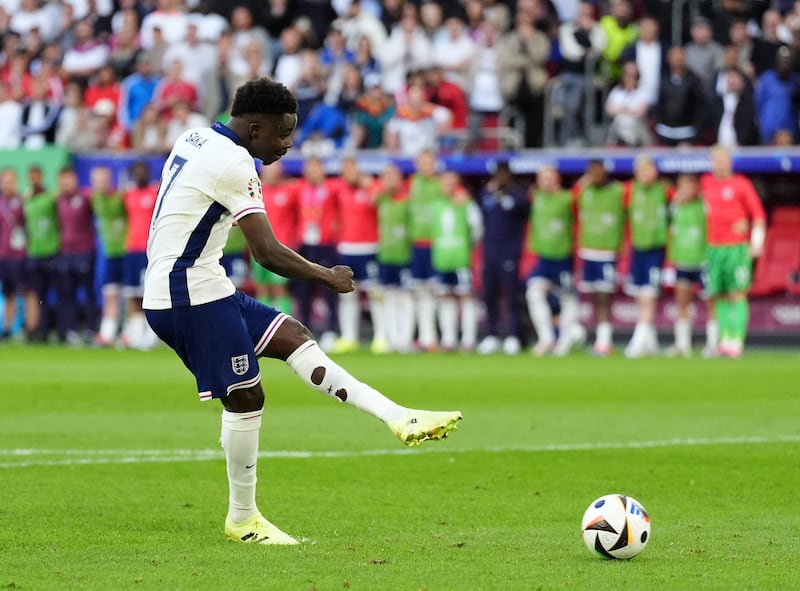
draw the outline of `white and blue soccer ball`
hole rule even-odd
[[[583,516],[581,527],[583,539],[590,551],[608,559],[630,559],[641,553],[649,542],[651,529],[650,519],[644,506],[632,497],[619,494],[611,494],[600,497],[590,504]]]

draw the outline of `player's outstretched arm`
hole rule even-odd
[[[278,241],[266,216],[259,213],[255,213],[239,218],[238,224],[248,243],[251,253],[258,263],[268,269],[289,279],[315,281],[339,293],[345,293],[353,291],[355,287],[352,269],[346,266],[340,265],[328,268],[308,260]]]

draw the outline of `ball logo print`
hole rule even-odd
[[[611,559],[630,559],[642,552],[649,540],[651,524],[647,511],[638,501],[631,497],[619,494],[614,494],[601,497],[593,502],[584,514],[581,527],[584,541],[589,549],[603,557]]]
[[[239,376],[243,375],[248,371],[249,367],[249,362],[248,355],[244,355],[236,356],[231,357],[231,364],[234,374]]]

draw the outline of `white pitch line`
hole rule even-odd
[[[713,438],[679,438],[663,440],[619,442],[607,442],[506,446],[493,446],[481,448],[454,448],[446,445],[439,447],[426,447],[418,450],[405,448],[352,451],[313,451],[287,450],[263,451],[258,454],[261,459],[282,459],[347,458],[428,454],[500,453],[515,452],[532,453],[682,447],[787,443],[800,443],[800,435],[774,436],[727,437]],[[68,450],[22,448],[18,449],[0,449],[0,456],[27,458],[23,461],[0,463],[0,469],[45,466],[111,465],[149,463],[166,463],[220,460],[224,459],[224,453],[220,450],[206,449],[150,450],[120,449]]]

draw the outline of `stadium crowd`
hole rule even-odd
[[[526,341],[521,318],[528,313],[538,335],[534,353],[568,352],[579,334],[570,260],[576,252],[595,307],[597,355],[609,353],[613,336],[609,313],[623,229],[645,215],[657,225],[641,249],[659,251],[632,267],[640,319],[627,350],[631,357],[655,353],[653,314],[668,236],[666,211],[673,194],[691,193],[692,179],[679,179],[677,190],[655,178],[623,188],[594,163],[566,197],[556,170],[543,169],[534,188],[522,185],[502,164],[489,181],[473,188],[451,171],[438,170],[436,154],[449,150],[491,150],[501,144],[489,131],[506,123],[518,132],[523,147],[541,147],[549,117],[557,121],[557,145],[587,145],[592,125],[606,120],[605,142],[629,146],[703,144],[737,145],[795,143],[798,129],[796,53],[800,48],[800,6],[761,2],[689,2],[679,22],[664,12],[670,3],[620,0],[598,3],[555,0],[405,2],[401,0],[227,2],[164,0],[149,2],[0,0],[0,149],[33,149],[54,143],[76,153],[103,151],[164,154],[184,130],[224,118],[233,90],[245,80],[269,75],[289,86],[298,98],[300,123],[294,144],[306,155],[302,179],[285,179],[278,164],[263,169],[263,198],[278,237],[324,265],[343,261],[355,268],[361,291],[339,297],[325,292],[322,306],[311,285],[290,285],[245,260],[242,236],[234,231],[222,263],[236,282],[322,331],[323,345],[341,353],[358,347],[363,298],[370,308],[375,352],[443,349],[518,352]],[[61,169],[56,187],[44,187],[39,167],[28,169],[28,193],[20,195],[18,175],[8,168],[0,174],[0,260],[4,293],[24,292],[26,336],[45,341],[54,330],[59,340],[151,348],[156,342],[141,313],[141,282],[150,217],[158,192],[145,163],[137,162],[130,172],[131,186],[114,187],[109,169],[96,167],[89,188],[79,186],[74,169]],[[391,165],[377,179],[358,170],[357,161],[345,157],[340,177],[328,178],[320,158],[357,149],[378,149],[415,158],[415,172],[407,179]],[[602,190],[610,210],[590,213],[609,227],[597,246],[572,232],[588,187]],[[541,262],[530,281],[520,273],[527,225],[535,229],[541,215],[561,230],[544,246],[545,227],[531,233],[530,246]],[[741,309],[728,320],[725,306],[722,353],[740,354],[744,334]],[[637,214],[630,186],[659,184],[648,210]],[[584,118],[586,96],[604,103],[596,122]],[[676,352],[686,354],[687,316],[676,330]],[[16,311],[13,296],[6,304],[4,335],[8,336]],[[540,192],[559,195],[547,213],[539,214]],[[102,260],[103,294],[95,294],[95,261]],[[686,282],[697,282],[702,261],[692,260]],[[749,200],[746,211],[755,229],[762,219]],[[717,330],[712,322],[710,352],[717,353]],[[483,245],[480,264],[473,261],[477,245]],[[477,283],[469,273],[481,269]]]
[[[653,0],[590,2],[571,0],[451,0],[414,2],[402,0],[274,0],[269,2],[197,0],[0,0],[0,148],[35,147],[52,142],[74,151],[134,150],[140,153],[165,153],[184,128],[207,124],[226,111],[233,89],[252,77],[272,76],[298,96],[300,125],[295,144],[308,153],[328,155],[338,148],[381,148],[412,156],[424,149],[484,149],[496,146],[487,131],[502,124],[515,129],[524,147],[541,147],[545,122],[558,121],[554,144],[579,145],[594,140],[590,130],[600,122],[606,143],[628,145],[724,144],[731,145],[795,143],[797,132],[797,53],[800,48],[800,3],[756,1],[688,2],[674,15],[670,3]],[[603,103],[593,120],[586,120],[586,99]]]

